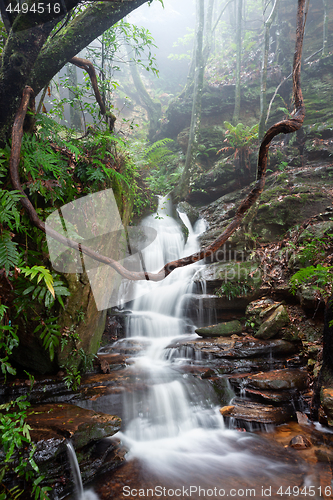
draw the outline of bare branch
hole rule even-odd
[[[94,92],[96,100],[100,108],[100,111],[103,116],[106,115],[106,108],[101,95],[99,91],[96,74],[93,64],[88,60],[76,57],[74,57],[69,60],[69,62],[86,71],[89,75]]]

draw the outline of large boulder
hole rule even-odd
[[[289,316],[287,310],[284,305],[279,305],[260,326],[258,330],[255,335],[256,338],[263,339],[267,339],[275,337],[280,331],[280,330],[290,322]]]

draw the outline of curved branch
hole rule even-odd
[[[99,90],[98,86],[96,73],[93,64],[88,60],[76,57],[72,57],[69,61],[71,63],[87,72],[90,78],[96,100],[100,108],[100,111],[103,116],[106,115],[106,108]]]
[[[258,161],[257,179],[254,187],[240,205],[234,219],[225,230],[215,241],[199,252],[166,264],[158,273],[132,272],[127,270],[118,262],[97,253],[84,245],[80,245],[78,250],[78,243],[62,236],[51,228],[47,227],[47,231],[50,236],[67,246],[83,253],[102,263],[109,265],[113,268],[122,276],[130,280],[142,280],[161,281],[176,268],[183,267],[199,261],[217,251],[238,228],[245,214],[257,200],[264,189],[267,165],[269,145],[274,137],[281,133],[286,134],[295,132],[301,128],[305,115],[305,111],[300,83],[301,58],[306,14],[304,10],[305,0],[298,0],[296,39],[296,45],[293,66],[293,92],[295,108],[292,118],[276,123],[266,133],[262,141],[259,152]],[[23,191],[20,182],[18,169],[23,131],[23,124],[29,102],[34,93],[31,87],[25,87],[20,107],[16,115],[12,135],[12,149],[10,161],[10,173],[13,187],[22,193],[21,203],[27,212],[33,224],[46,234],[46,225],[39,218],[33,206]]]

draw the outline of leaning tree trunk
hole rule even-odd
[[[235,99],[235,104],[233,116],[232,121],[234,126],[238,125],[240,112],[241,92],[241,84],[240,80],[241,70],[241,63],[242,41],[242,14],[243,0],[237,0],[236,21],[236,76]]]
[[[269,49],[270,33],[270,29],[275,17],[279,0],[275,0],[272,10],[268,18],[264,24],[264,41],[263,56],[261,72],[261,78],[260,101],[260,109],[259,132],[259,140],[263,137],[265,128],[267,109],[267,73],[268,59]]]
[[[188,193],[190,177],[191,177],[191,168],[195,160],[195,154],[199,136],[201,117],[201,100],[203,87],[204,73],[203,48],[204,14],[204,0],[197,0],[196,7],[196,15],[197,19],[196,24],[196,38],[195,36],[196,52],[195,77],[194,84],[192,110],[188,144],[184,169],[178,186],[173,190],[172,195],[175,202],[185,198]]]

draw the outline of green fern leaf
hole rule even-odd
[[[11,236],[8,231],[4,231],[0,237],[0,268],[4,267],[7,275],[8,275],[11,269],[15,268],[18,264],[20,259],[19,254],[17,250],[17,244],[11,240]]]

